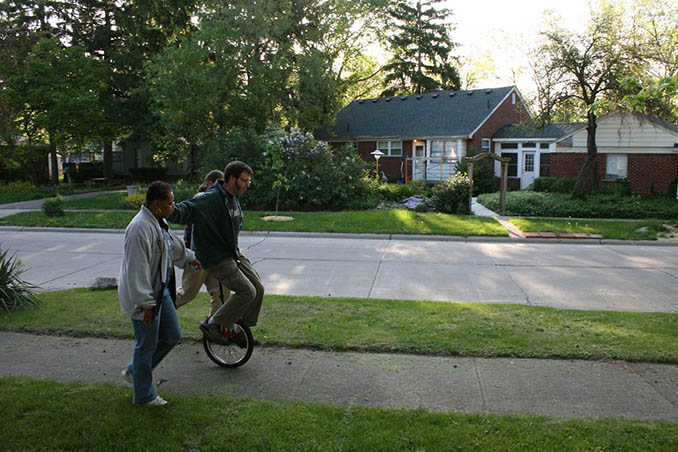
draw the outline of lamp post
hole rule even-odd
[[[376,163],[376,177],[378,181],[379,179],[379,163],[378,163],[381,156],[385,154],[377,149],[370,154],[374,156]]]

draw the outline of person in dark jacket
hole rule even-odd
[[[211,341],[222,344],[235,343],[242,346],[246,343],[244,332],[234,323],[239,320],[251,327],[257,324],[263,298],[264,290],[260,277],[248,259],[240,251],[238,244],[238,236],[243,224],[243,215],[238,199],[250,186],[253,172],[248,165],[240,161],[229,162],[224,171],[224,181],[218,181],[202,196],[178,203],[170,215],[168,221],[181,224],[193,224],[194,240],[192,246],[197,258],[208,273],[233,292],[219,310],[200,324],[200,329]]]

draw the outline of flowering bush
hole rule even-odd
[[[287,132],[272,130],[263,135],[257,135],[253,131],[235,129],[222,137],[208,148],[202,156],[201,175],[212,169],[222,169],[230,160],[241,160],[251,166],[254,172],[252,185],[240,200],[244,207],[262,209],[273,209],[277,207],[282,210],[360,209],[372,207],[379,201],[375,185],[365,178],[367,165],[350,145],[336,149],[323,142],[316,141],[310,133],[303,133],[298,130]]]
[[[367,164],[363,162],[353,148],[348,146],[336,149],[323,142],[316,141],[310,133],[301,133],[298,129],[268,140],[267,154],[270,158],[266,169],[270,172],[275,171],[269,177],[280,191],[279,204],[282,209],[306,208],[315,209],[339,209],[363,207],[365,199],[370,191],[369,186],[363,178],[367,169]]]

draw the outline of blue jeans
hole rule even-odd
[[[133,357],[127,368],[133,378],[134,393],[133,402],[137,404],[143,404],[154,400],[157,395],[152,383],[152,371],[178,342],[181,337],[181,331],[175,308],[168,289],[164,290],[160,309],[153,324],[148,326],[143,321],[132,319],[132,323],[136,340]]]

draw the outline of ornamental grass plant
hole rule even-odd
[[[32,292],[38,287],[23,280],[21,276],[25,271],[21,263],[14,254],[10,256],[8,250],[0,250],[0,312],[5,311],[12,311],[25,306],[40,304],[38,300]]]

